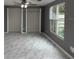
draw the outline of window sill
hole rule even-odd
[[[64,41],[64,38],[63,38],[59,36],[54,32],[50,31],[50,33],[54,34],[56,37]]]

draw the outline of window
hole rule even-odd
[[[50,30],[53,34],[54,33],[62,38],[64,38],[64,21],[65,17],[64,6],[66,4],[62,3],[51,7],[50,10],[49,18],[50,20]]]

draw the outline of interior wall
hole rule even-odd
[[[23,32],[26,32],[26,25],[27,27],[26,22],[26,9],[23,9]]]
[[[70,1],[72,0],[57,0],[47,5],[43,8],[44,12],[43,10],[44,14],[44,18],[41,19],[44,20],[42,24],[45,26],[44,27],[43,29],[46,34],[52,38],[52,40],[53,40],[58,44],[66,51],[72,56],[73,56],[75,55],[71,52],[70,48],[71,46],[74,47],[74,0]],[[50,7],[59,3],[62,3],[60,2],[65,2],[65,28],[64,37],[64,41],[57,37],[57,36],[50,32],[50,28],[49,15],[49,9]],[[45,24],[43,24],[43,23],[44,23]]]
[[[45,7],[41,7],[41,32],[44,32],[44,20],[45,16],[44,18],[45,11],[44,13],[45,9],[44,11]]]
[[[7,7],[4,6],[4,32],[7,32]]]
[[[65,27],[65,42],[70,46],[74,47],[74,0],[70,1],[71,0],[67,1],[69,0],[64,1],[66,2],[65,6],[66,4],[65,11],[66,9],[65,14],[65,20],[66,18],[65,22],[66,26]]]

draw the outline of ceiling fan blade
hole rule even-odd
[[[36,4],[30,4],[28,5],[34,6],[38,5]]]
[[[21,3],[15,2],[14,1],[15,5],[21,5]]]
[[[37,4],[35,3],[34,3],[30,1],[29,0],[29,4]]]
[[[18,5],[12,5],[12,7],[16,7],[20,8],[20,6]]]
[[[43,1],[41,0],[36,0],[39,1]]]
[[[21,4],[22,2],[23,4],[28,2],[26,1],[28,0],[22,0]]]

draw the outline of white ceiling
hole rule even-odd
[[[54,0],[43,0],[39,2],[36,1],[38,0],[30,0],[35,2],[32,3],[39,5],[39,6],[43,6],[51,2],[56,1]],[[16,5],[15,2],[19,2],[18,3],[22,1],[20,0],[4,0],[4,5],[11,5],[9,6],[14,5]]]

